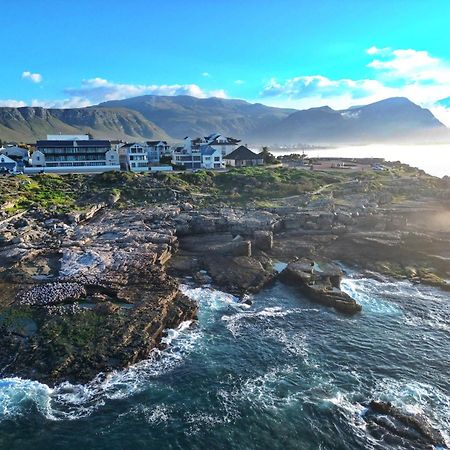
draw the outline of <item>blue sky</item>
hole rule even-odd
[[[276,106],[303,108],[328,104],[336,109],[366,103],[391,96],[403,95],[429,108],[450,125],[449,102],[437,102],[450,96],[450,0],[375,0],[325,0],[317,1],[271,0],[129,0],[125,2],[101,0],[1,0],[1,26],[0,105],[35,105],[65,107],[84,106],[106,100],[146,94],[188,94],[200,97],[213,96],[244,99]]]

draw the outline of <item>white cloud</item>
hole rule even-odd
[[[213,90],[209,92],[209,95],[213,97],[222,98],[227,98],[227,94],[226,93],[223,89],[218,89],[220,90]]]
[[[389,47],[379,48],[375,46],[372,46],[366,50],[366,53],[370,55],[383,54],[385,54],[391,51],[391,48]]]
[[[64,91],[72,98],[74,97],[84,99],[92,104],[110,100],[118,100],[143,95],[165,95],[169,96],[180,95],[188,95],[200,98],[205,98],[211,96],[215,96],[226,97],[224,90],[206,91],[195,84],[152,85],[143,85],[116,83],[98,77],[93,79],[83,80],[80,87],[76,88],[69,88]]]
[[[320,75],[315,75],[311,76],[301,76],[288,79],[282,83],[273,78],[268,82],[261,93],[261,97],[286,96],[292,99],[301,99],[307,97],[331,98],[341,95],[349,95],[353,98],[363,98],[372,95],[379,90],[382,86],[378,81],[367,79],[360,80],[344,79],[333,80]]]
[[[419,51],[411,49],[399,49],[397,50],[391,50],[378,55],[378,59],[371,61],[368,66],[380,72],[387,77],[394,79],[403,79],[409,81],[433,81],[439,83],[446,83],[450,82],[450,64],[438,58],[433,57],[426,51]]]
[[[365,51],[374,59],[367,65],[372,71],[372,77],[365,79],[331,79],[322,75],[306,75],[295,77],[282,81],[273,78],[268,81],[259,96],[267,98],[272,105],[288,106],[300,108],[328,105],[337,109],[341,109],[357,104],[363,104],[394,96],[404,96],[424,107],[430,108],[442,122],[450,126],[450,109],[436,103],[441,99],[450,97],[450,62],[433,56],[426,51],[421,51],[410,49],[392,49],[388,47],[380,48],[373,46]]]
[[[237,85],[241,85],[245,83],[246,82],[240,79],[238,79],[233,82]]]
[[[33,82],[34,83],[38,83],[42,82],[42,75],[38,73],[33,73],[29,71],[24,71],[22,74],[22,79],[27,79]]]
[[[204,77],[211,77],[211,74],[207,72],[203,72],[202,75]]]
[[[0,100],[0,107],[13,107],[15,108],[20,107],[24,107],[26,106],[26,102],[20,100],[8,99]]]

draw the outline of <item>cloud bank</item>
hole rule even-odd
[[[331,79],[322,75],[312,75],[295,77],[282,81],[272,78],[267,82],[260,93],[260,97],[272,100],[272,104],[277,102],[300,108],[319,106],[326,104],[338,109],[357,104],[368,103],[395,96],[404,96],[417,103],[432,110],[440,120],[450,126],[450,105],[445,105],[439,101],[450,96],[450,62],[434,57],[427,52],[411,49],[392,49],[388,47],[380,48],[373,46],[365,51],[373,59],[366,65],[372,72],[372,77],[365,79]]]
[[[181,95],[187,95],[202,98],[213,96],[225,98],[227,94],[222,90],[205,91],[196,84],[183,84],[161,85],[149,84],[151,85],[114,83],[103,78],[98,77],[82,81],[81,86],[77,88],[69,88],[65,90],[66,94],[73,98],[84,99],[92,104],[98,103],[111,100],[119,100],[132,97],[144,95],[164,95],[168,96]]]

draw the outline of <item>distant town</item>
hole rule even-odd
[[[47,135],[47,140],[38,140],[34,146],[11,143],[0,148],[0,172],[33,174],[40,173],[95,173],[118,170],[136,172],[209,169],[218,170],[228,167],[258,166],[265,163],[263,155],[256,153],[240,143],[239,139],[224,136],[215,133],[208,136],[194,138],[186,137],[183,142],[176,145],[169,145],[167,141],[158,140],[141,142],[130,142],[94,139],[89,135]]]
[[[168,171],[225,170],[229,168],[251,167],[278,164],[291,168],[318,169],[324,170],[331,169],[384,170],[382,159],[366,159],[351,160],[331,158],[310,159],[303,153],[286,154],[275,157],[267,146],[256,152],[241,143],[240,139],[225,136],[217,133],[202,137],[185,137],[183,141],[172,145],[164,140],[155,140],[140,142],[127,142],[120,140],[94,139],[90,134],[74,135],[47,135],[47,140],[39,140],[34,144],[0,143],[0,174],[6,175],[51,173],[60,174],[80,174],[99,173],[111,171],[123,171],[139,173]],[[287,147],[274,149],[278,152],[283,149],[286,153]]]

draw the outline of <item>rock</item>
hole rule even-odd
[[[265,231],[259,230],[254,232],[253,237],[253,246],[257,249],[267,251],[271,250],[273,246],[273,232],[271,231]]]
[[[414,441],[418,441],[425,445],[438,446],[442,448],[448,448],[445,440],[441,432],[433,427],[430,423],[427,418],[419,414],[410,414],[394,406],[389,402],[371,400],[368,406],[368,409],[364,416],[365,420],[372,422],[385,429],[390,433]]]
[[[256,257],[249,257],[243,256],[239,257],[211,256],[202,258],[202,264],[206,269],[215,284],[226,291],[234,294],[241,295],[248,292],[252,293],[257,292],[273,279],[275,274],[273,270],[271,260],[266,256],[261,255]]]
[[[323,263],[318,264],[311,260],[303,259],[296,262],[290,263],[280,274],[280,278],[284,281],[299,287],[309,298],[318,303],[333,307],[340,312],[348,314],[353,314],[361,311],[362,307],[353,299],[347,294],[340,289],[340,284],[342,272],[338,267],[331,264]]]

